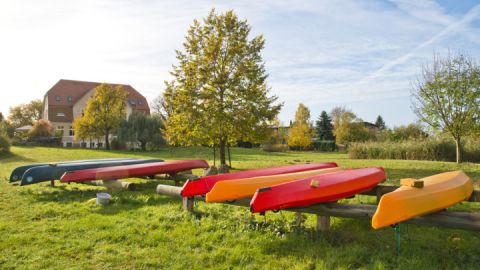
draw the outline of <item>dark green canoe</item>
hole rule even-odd
[[[78,160],[64,161],[47,163],[31,164],[18,167],[13,170],[10,176],[9,182],[16,182],[21,180],[24,173],[29,169],[35,167],[44,166],[54,164],[71,164],[75,163],[96,162],[112,161],[123,160],[136,160],[132,158],[110,158],[106,159],[102,159],[82,160]]]
[[[61,164],[49,165],[34,167],[29,169],[23,174],[20,186],[27,185],[47,181],[60,179],[60,178],[65,172],[70,171],[107,167],[150,163],[159,162],[164,161],[160,159],[144,159],[142,160],[124,160],[116,161],[94,162],[89,162],[74,164]]]

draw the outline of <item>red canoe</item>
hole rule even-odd
[[[208,168],[208,163],[204,160],[179,160],[181,161],[160,162],[144,164],[130,165],[91,169],[82,170],[67,172],[61,177],[61,182],[80,182],[96,180],[108,180],[147,176],[158,174],[171,174],[187,170],[198,168]]]
[[[290,165],[278,167],[241,171],[239,172],[222,174],[204,177],[196,180],[190,180],[186,182],[180,194],[184,197],[189,197],[197,195],[203,195],[209,192],[213,187],[216,182],[221,181],[237,179],[271,175],[291,173],[312,170],[328,168],[337,167],[337,164],[333,162],[323,162],[325,163]]]
[[[268,210],[277,210],[295,207],[303,207],[319,203],[336,201],[340,199],[350,197],[354,195],[371,189],[387,178],[383,168],[379,167],[377,168],[355,169],[328,174],[320,175],[260,189],[254,195],[250,203],[252,213],[264,212]]]

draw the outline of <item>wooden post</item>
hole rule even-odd
[[[379,188],[378,188],[374,191],[376,191],[376,204],[379,204],[381,198],[383,194],[381,189]]]
[[[50,186],[53,187],[55,186],[55,184],[54,180],[51,180],[50,182]]]
[[[324,232],[329,231],[330,229],[330,216],[317,215],[317,231]]]
[[[182,197],[184,211],[185,210],[189,212],[193,212],[194,210],[194,197]]]

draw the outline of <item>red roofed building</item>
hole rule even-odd
[[[67,80],[61,79],[44,95],[44,105],[42,118],[49,120],[52,124],[57,132],[62,134],[62,142],[64,146],[78,146],[82,145],[85,147],[103,147],[103,139],[101,138],[87,142],[77,141],[74,140],[73,124],[74,119],[83,115],[87,101],[94,95],[95,88],[102,83],[94,82]],[[150,109],[146,98],[130,85],[116,84],[108,84],[114,86],[121,86],[128,94],[126,108],[126,118],[133,112],[142,112],[146,114],[150,114]]]

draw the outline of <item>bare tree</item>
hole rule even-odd
[[[472,58],[461,53],[449,54],[445,58],[435,53],[433,61],[422,66],[422,72],[417,80],[412,93],[412,106],[414,111],[422,122],[426,123],[435,129],[449,133],[455,141],[456,145],[456,159],[457,163],[461,162],[461,139],[466,136],[477,130],[480,118],[480,111],[479,107],[480,97],[480,68]]]

